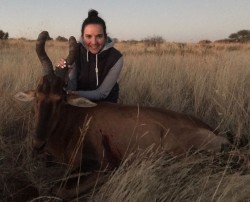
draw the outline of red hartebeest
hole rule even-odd
[[[172,111],[148,107],[126,106],[125,105],[102,102],[94,103],[84,98],[73,95],[67,95],[64,89],[67,72],[67,68],[56,74],[53,70],[53,66],[44,49],[46,39],[48,36],[48,32],[42,32],[39,36],[37,42],[37,54],[45,70],[46,74],[41,78],[35,91],[31,91],[18,93],[15,97],[19,100],[24,101],[35,101],[35,112],[36,128],[35,139],[39,142],[43,149],[62,161],[66,163],[70,163],[76,167],[79,166],[82,160],[91,160],[111,169],[117,167],[121,162],[130,152],[148,148],[150,146],[154,148],[162,149],[175,155],[185,153],[191,149],[202,149],[216,151],[220,151],[222,145],[230,143],[226,138],[216,135],[211,128],[200,120],[191,116]],[[76,42],[75,38],[70,38],[69,43],[69,55],[66,60],[69,65],[74,63]],[[75,149],[83,132],[84,134],[84,139],[78,150]],[[88,122],[85,133],[81,130],[85,122]]]

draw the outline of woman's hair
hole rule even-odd
[[[96,10],[93,9],[89,10],[88,15],[88,16],[83,22],[81,31],[82,35],[84,31],[86,25],[91,24],[98,24],[102,26],[105,38],[106,38],[107,35],[106,30],[106,25],[104,20],[98,16],[98,12]]]

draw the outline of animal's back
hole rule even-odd
[[[105,150],[112,153],[112,155],[121,158],[133,151],[140,149],[145,149],[153,145],[157,148],[161,148],[174,154],[178,154],[186,152],[192,148],[199,148],[219,150],[222,143],[227,143],[226,139],[215,135],[209,126],[196,118],[176,112],[147,107],[134,107],[108,103],[101,103],[97,106],[89,110],[89,115],[92,116],[91,124],[89,132],[90,142],[95,144],[94,148],[98,148],[100,157]]]

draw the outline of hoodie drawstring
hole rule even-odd
[[[96,54],[96,65],[95,69],[96,75],[96,86],[100,85],[99,84],[98,70],[98,54]],[[89,62],[89,52],[87,49],[87,62]]]
[[[98,71],[98,54],[96,54],[96,65],[95,69],[96,75],[96,86],[100,85],[99,84]]]

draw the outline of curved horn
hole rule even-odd
[[[66,79],[67,79],[67,77],[69,69],[69,65],[72,65],[75,61],[75,60],[77,53],[77,42],[75,38],[76,37],[71,36],[69,39],[69,53],[66,59],[66,67],[64,68],[56,68],[55,71],[56,76]]]
[[[43,67],[43,72],[45,75],[49,74],[53,74],[53,66],[51,61],[47,55],[45,51],[45,43],[48,38],[49,38],[49,33],[46,31],[44,31],[40,33],[36,42],[36,51],[40,61]]]
[[[77,42],[74,36],[71,36],[69,39],[69,52],[68,56],[66,60],[67,65],[72,65],[74,63],[77,53]]]

